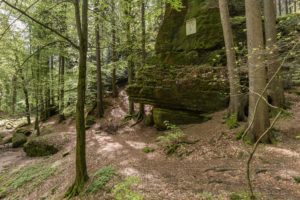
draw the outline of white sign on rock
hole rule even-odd
[[[194,18],[192,19],[190,19],[186,21],[186,33],[187,37],[189,35],[195,34],[197,31],[196,19]]]

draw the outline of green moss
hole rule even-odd
[[[116,175],[116,171],[110,166],[108,166],[100,169],[94,174],[93,179],[90,185],[88,186],[87,191],[89,193],[97,192],[98,191],[104,188],[107,183]]]
[[[65,135],[61,134],[57,134],[53,133],[54,134],[50,134],[42,136],[32,138],[25,144],[23,149],[26,153],[28,156],[33,157],[48,156],[54,154],[58,152],[61,146],[67,142],[68,140]]]
[[[150,147],[144,147],[142,151],[145,153],[151,153],[155,151],[155,149]]]
[[[30,136],[32,133],[31,129],[29,128],[28,128],[23,127],[19,128],[14,132],[19,133],[20,133],[26,136]]]
[[[23,146],[23,143],[24,145],[27,141],[27,138],[26,137],[23,133],[15,132],[13,135],[12,140],[12,144],[13,148],[17,148]]]
[[[140,180],[136,177],[127,177],[125,180],[120,183],[116,184],[112,191],[112,195],[115,200],[142,200],[144,199],[142,195],[142,194],[139,193],[133,190],[133,186],[139,184]]]

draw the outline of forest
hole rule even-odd
[[[300,200],[300,0],[21,0],[0,0],[0,200],[58,200],[62,199],[85,200]]]

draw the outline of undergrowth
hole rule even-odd
[[[116,171],[110,166],[106,166],[108,167],[104,167],[98,170],[94,175],[92,182],[88,187],[86,191],[88,192],[86,193],[92,193],[97,191],[103,189],[106,184],[116,175]]]
[[[150,147],[144,147],[143,150],[144,153],[151,153],[155,151],[155,149]]]
[[[49,166],[45,166],[41,164],[37,164],[31,166],[25,167],[16,172],[8,177],[1,177],[0,194],[0,196],[4,195],[7,191],[9,191],[17,189],[21,187],[30,182],[32,186],[36,186],[43,182],[45,180],[50,176],[54,174],[57,168]]]
[[[133,186],[139,185],[140,181],[137,177],[127,177],[125,180],[115,185],[115,186],[112,191],[112,195],[115,200],[143,200],[143,195],[133,190]]]
[[[225,122],[227,126],[229,129],[233,129],[239,127],[239,124],[237,118],[237,114],[234,114],[230,115],[227,119],[226,117]]]
[[[178,127],[177,126],[166,121],[167,122],[164,122],[167,128],[167,130],[163,136],[160,136],[156,139],[163,148],[165,153],[168,155],[175,153],[180,147],[183,147],[185,139],[186,139],[186,134]]]

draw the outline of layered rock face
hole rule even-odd
[[[156,58],[151,60],[153,65],[144,67],[137,72],[134,84],[130,85],[127,90],[130,98],[135,102],[140,103],[149,104],[154,106],[153,115],[155,125],[160,129],[163,125],[163,121],[167,120],[176,124],[200,122],[208,118],[202,115],[223,109],[228,105],[228,94],[229,90],[226,72],[226,68],[220,68],[212,67],[211,63],[223,50],[223,37],[218,5],[218,1],[214,0],[183,0],[183,9],[176,11],[167,5],[165,16],[160,30],[157,37],[156,46]]]

